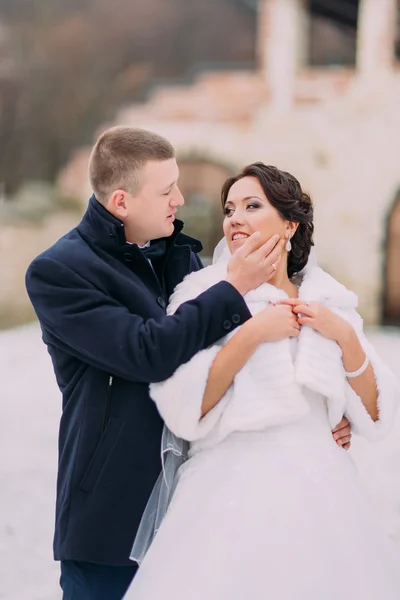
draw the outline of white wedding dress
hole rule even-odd
[[[219,415],[209,414],[208,430],[192,443],[190,457],[180,469],[177,486],[166,515],[124,600],[295,600],[400,600],[400,558],[394,544],[384,533],[360,483],[351,457],[333,441],[327,396],[313,389],[310,375],[310,387],[301,386],[301,400],[296,417],[292,421],[283,413],[273,422],[284,396],[271,399],[270,413],[262,414],[263,406],[254,396],[229,397]],[[238,412],[248,403],[254,414],[254,423],[260,423],[259,428],[250,423],[241,430],[234,430],[235,414],[228,406],[235,407]],[[307,353],[307,337],[288,342],[288,360],[295,364],[301,353]],[[366,424],[366,414],[361,404],[353,414],[356,422],[359,409],[361,427],[378,427],[375,423]],[[273,357],[285,352],[283,344],[267,361],[274,375],[283,359],[272,365]],[[232,430],[222,435],[224,415],[229,417]],[[328,355],[331,346],[326,345],[328,374],[334,362]],[[160,411],[168,424],[168,415],[154,393]],[[382,403],[382,418],[392,419]],[[219,432],[212,443],[206,444],[215,429]],[[274,390],[273,379],[261,389]],[[193,363],[192,377],[200,369]],[[336,386],[333,376],[327,388]],[[321,359],[321,380],[325,378]],[[172,394],[165,387],[167,400]],[[186,403],[195,402],[187,395]],[[278,373],[277,386],[283,376]],[[350,391],[349,400],[356,402]],[[253,377],[257,363],[253,361]]]
[[[300,422],[259,432],[233,433],[216,447],[201,451],[188,460],[182,467],[178,486],[164,521],[127,595],[126,600],[280,600],[336,600],[342,597],[354,600],[400,600],[400,561],[391,542],[383,533],[358,482],[354,466],[348,454],[333,442],[325,404],[320,399],[309,394],[311,412]]]

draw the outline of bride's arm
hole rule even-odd
[[[219,351],[211,365],[201,406],[201,417],[204,417],[223,397],[231,385],[237,373],[242,369],[263,339],[259,327],[257,327],[257,318],[253,317],[242,326]]]
[[[354,328],[347,322],[343,322],[338,329],[337,341],[342,351],[342,359],[344,368],[346,372],[351,373],[357,372],[367,359],[367,355]],[[368,413],[373,421],[377,421],[379,417],[378,406],[378,391],[373,368],[370,361],[367,367],[362,373],[357,376],[347,378],[348,383],[354,391],[361,399]]]
[[[220,351],[216,356],[210,368],[202,402],[201,413],[202,417],[208,413],[223,397],[233,382],[236,375],[244,366],[259,345],[264,342],[274,342],[289,337],[298,337],[300,327],[290,308],[286,306],[277,306],[273,305],[266,308],[246,322],[234,335]]]
[[[297,321],[289,307],[281,306],[269,306],[246,322],[222,347],[216,344],[196,354],[190,361],[183,365],[167,380],[150,386],[150,395],[156,403],[160,413],[170,430],[179,437],[191,441],[205,437],[218,421],[229,401],[234,378],[248,360],[261,342],[297,336],[299,332]]]
[[[399,381],[383,361],[365,336],[362,318],[354,309],[341,310],[339,315],[322,304],[297,301],[291,303],[296,314],[300,313],[299,320],[300,325],[307,325],[315,329],[324,336],[337,342],[342,352],[343,367],[346,372],[355,374],[368,359],[368,367],[355,377],[346,377],[345,393],[347,402],[346,415],[350,421],[355,432],[359,433],[372,441],[377,441],[383,438],[390,432],[399,403],[400,393]]]
[[[372,441],[378,441],[384,438],[392,429],[396,412],[398,410],[400,395],[400,387],[399,380],[381,358],[367,338],[363,330],[361,317],[353,310],[354,321],[350,318],[365,357],[369,360],[368,368],[359,376],[351,379],[347,378],[347,390],[346,394],[347,400],[346,415],[354,425],[353,430]],[[375,416],[368,408],[368,400],[375,409]],[[359,365],[354,367],[358,369]]]

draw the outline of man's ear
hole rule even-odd
[[[122,188],[114,191],[110,197],[107,208],[113,215],[119,218],[123,218],[127,216],[128,209],[127,208],[127,200],[128,200],[126,192]]]

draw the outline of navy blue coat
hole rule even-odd
[[[130,565],[129,554],[142,513],[161,469],[160,446],[163,423],[149,394],[149,383],[165,380],[182,364],[251,316],[242,297],[228,282],[218,283],[196,299],[183,305],[174,316],[165,316],[165,310],[169,295],[186,274],[202,267],[196,252],[202,249],[199,242],[181,233],[182,223],[176,222],[174,235],[166,239],[167,251],[157,276],[139,248],[126,243],[123,225],[92,196],[88,209],[79,225],[33,261],[28,270],[26,280],[27,290],[41,325],[44,342],[48,348],[63,399],[59,436],[59,453],[54,554],[56,560],[72,559],[110,565]]]

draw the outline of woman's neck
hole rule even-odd
[[[268,282],[271,284],[287,293],[290,298],[298,298],[298,287],[293,283],[290,280],[287,273],[287,260],[282,260],[273,278]]]

